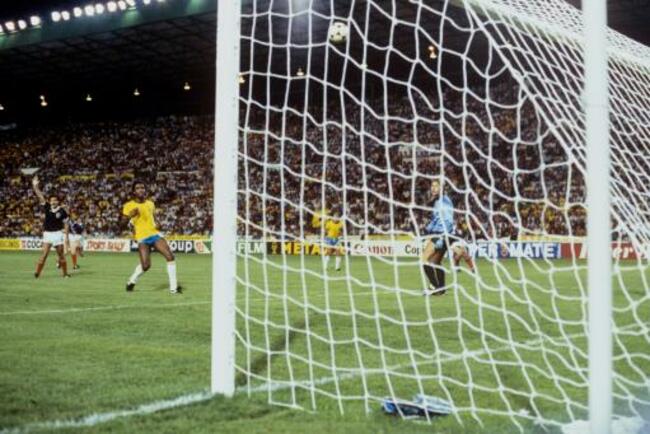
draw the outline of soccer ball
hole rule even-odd
[[[339,43],[343,42],[347,38],[349,31],[348,26],[346,23],[339,21],[333,23],[330,27],[328,32],[329,40],[333,43]]]

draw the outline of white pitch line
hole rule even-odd
[[[102,413],[95,413],[79,419],[67,419],[32,423],[19,427],[0,430],[0,434],[19,434],[26,433],[36,430],[52,430],[65,428],[88,427],[111,421],[118,418],[143,415],[184,406],[207,400],[214,396],[205,390],[204,392],[181,396],[171,400],[164,400],[142,405],[133,409]],[[349,380],[364,375],[380,374],[379,372],[359,370],[342,374],[336,377],[322,377],[312,382],[308,381],[297,382],[293,384],[273,382],[265,383],[250,388],[250,392],[257,393],[283,390],[298,386],[307,387],[328,384],[337,381]],[[444,358],[440,363],[445,363],[463,358],[464,354]],[[249,393],[249,389],[245,387],[237,388],[237,394]],[[409,364],[390,366],[391,370],[409,366]],[[467,354],[475,355],[488,350],[482,350]]]
[[[211,303],[208,301],[199,301],[195,302],[171,303],[143,304],[114,305],[80,308],[57,309],[45,310],[37,310],[2,312],[0,312],[0,316],[23,315],[50,314],[70,313],[81,312],[86,312],[108,310],[114,310],[130,308],[147,307],[161,307],[182,306],[186,306],[207,304]]]
[[[147,304],[132,304],[114,305],[100,306],[81,308],[55,309],[18,311],[0,312],[0,316],[25,315],[48,314],[76,313],[109,310],[115,310],[140,307],[153,307],[182,306],[203,305],[212,303],[209,301],[199,301],[195,302],[169,303]],[[373,291],[367,291],[354,294],[355,296],[372,295]],[[259,296],[254,297],[250,297],[249,300],[265,300],[267,297]],[[323,294],[313,294],[311,298],[320,298],[326,296]],[[379,295],[392,292],[378,292]],[[240,301],[244,301],[244,298],[237,300]],[[276,296],[282,298],[281,294]]]
[[[0,434],[21,434],[36,430],[51,430],[65,428],[86,427],[101,424],[118,418],[143,415],[180,407],[208,400],[214,395],[207,391],[181,396],[174,399],[158,401],[152,403],[141,405],[133,409],[101,413],[95,413],[79,419],[67,419],[32,423],[19,427],[0,430]],[[333,377],[322,377],[313,381],[303,381],[291,383],[285,382],[269,382],[257,385],[251,388],[241,387],[237,389],[237,394],[252,393],[258,393],[283,390],[298,387],[312,387],[355,378],[364,375],[373,375],[384,374],[384,371],[370,370],[355,370]],[[505,345],[500,348],[475,350],[442,358],[438,363],[447,363],[461,360],[467,357],[475,357],[487,354],[505,351],[514,348],[510,345]],[[390,366],[388,370],[392,371],[410,366],[410,363]],[[541,342],[544,338],[536,338],[524,342],[525,346]],[[584,332],[565,336],[571,338],[585,336]],[[618,330],[622,331],[641,325],[631,324]],[[425,360],[417,363],[430,363],[432,360]]]
[[[117,418],[144,415],[149,414],[164,410],[176,408],[204,401],[210,399],[213,395],[207,391],[193,394],[181,396],[170,400],[164,400],[142,405],[130,410],[125,410],[103,413],[95,413],[79,419],[66,419],[51,421],[32,423],[19,427],[0,430],[0,434],[14,434],[25,433],[37,430],[52,430],[66,428],[88,427],[111,421]]]

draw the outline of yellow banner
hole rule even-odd
[[[76,180],[85,181],[98,179],[96,174],[80,174],[78,175],[62,175],[58,177],[58,181],[64,182],[70,180]],[[123,173],[119,173],[107,174],[103,176],[110,179],[118,178],[125,179],[130,179],[134,178],[134,174],[127,172]]]
[[[21,248],[21,244],[19,239],[0,239],[0,250],[20,250]]]
[[[321,244],[322,243],[298,242],[281,242],[274,241],[270,242],[267,242],[267,253],[274,255],[296,255],[315,256],[319,256],[325,253],[324,250],[328,247]],[[337,246],[332,248],[339,254],[344,254],[345,250],[343,246]]]
[[[369,240],[383,240],[412,241],[414,238],[414,236],[410,234],[392,234],[394,235],[386,234],[370,234],[365,237]]]
[[[171,241],[172,240],[180,241],[193,240],[198,240],[211,241],[211,236],[209,235],[182,235],[170,234],[166,234],[165,233],[164,238]]]

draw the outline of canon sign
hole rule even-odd
[[[380,256],[415,257],[419,256],[421,249],[419,245],[411,241],[397,241],[393,242],[388,240],[371,240],[367,241],[356,241],[351,243],[350,254],[354,256],[360,256],[369,255]]]

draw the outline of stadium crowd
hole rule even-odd
[[[239,234],[252,237],[299,236],[320,232],[313,222],[315,216],[336,206],[345,213],[348,234],[385,233],[389,232],[420,233],[430,214],[429,184],[433,177],[444,173],[444,189],[454,202],[460,229],[476,238],[513,238],[526,234],[585,235],[584,182],[567,150],[556,142],[527,100],[519,98],[516,90],[503,85],[487,95],[478,92],[469,99],[449,88],[441,102],[415,94],[411,100],[393,97],[385,107],[382,99],[361,104],[345,99],[305,113],[299,109],[286,110],[284,119],[280,110],[265,110],[257,104],[242,104],[241,119],[246,121],[246,132],[241,134],[239,173]],[[45,181],[45,193],[60,195],[70,210],[84,222],[89,235],[128,236],[128,229],[119,215],[134,178],[146,180],[158,209],[157,221],[164,233],[209,235],[212,223],[213,117],[172,116],[138,121],[72,124],[46,129],[31,128],[0,132],[0,237],[41,234],[40,210],[29,182],[34,171]]]
[[[136,178],[145,180],[150,186],[152,198],[158,206],[157,222],[166,233],[208,235],[211,226],[212,166],[213,119],[206,117],[171,117],[124,123],[108,122],[80,125],[74,124],[46,130],[1,132],[0,160],[3,166],[0,190],[3,200],[0,204],[0,236],[38,235],[41,230],[40,208],[30,186],[31,172],[37,168],[39,177],[45,182],[45,193],[59,195],[69,209],[83,221],[89,234],[111,236],[128,235],[128,229],[120,215],[122,205],[129,199],[131,182]]]

